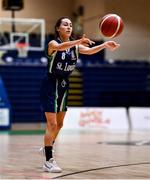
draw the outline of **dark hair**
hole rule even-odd
[[[59,28],[63,19],[69,19],[70,21],[72,20],[68,17],[66,16],[62,16],[64,17],[59,18],[56,23],[55,26],[55,36],[56,38],[59,37],[59,32],[58,34],[57,28]],[[70,39],[72,39],[72,34],[71,37]]]

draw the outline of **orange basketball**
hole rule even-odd
[[[120,16],[119,16],[115,14],[108,14],[104,16],[101,20],[99,24],[99,28],[102,35],[109,38],[113,38],[121,34],[124,28],[124,25],[123,21]]]

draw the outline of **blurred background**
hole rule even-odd
[[[76,108],[83,111],[86,115],[85,120],[81,111],[80,118],[77,128],[83,126],[83,121],[90,127],[93,119],[96,126],[98,122],[100,127],[111,127],[111,119],[113,115],[108,110],[107,115],[110,116],[106,120],[102,115],[93,113],[98,107],[102,113],[104,108],[113,108],[115,114],[119,113],[119,117],[115,117],[115,124],[112,128],[116,128],[118,123],[120,123],[119,128],[125,128],[130,129],[136,127],[137,122],[133,123],[132,117],[137,120],[138,116],[139,129],[141,124],[146,125],[141,128],[150,128],[150,117],[149,113],[150,99],[150,15],[149,11],[150,5],[150,0],[136,0],[132,1],[128,0],[71,0],[15,0],[0,0],[0,129],[11,129],[15,123],[44,123],[40,109],[39,94],[41,81],[46,70],[47,61],[44,51],[45,47],[50,40],[54,38],[54,26],[57,19],[63,16],[67,16],[72,19],[74,26],[74,33],[77,38],[82,36],[83,32],[98,44],[110,39],[101,36],[98,26],[101,18],[105,15],[111,13],[118,14],[124,20],[124,31],[120,36],[113,39],[122,45],[117,51],[113,52],[105,50],[91,56],[80,55],[77,67],[70,77],[70,86],[68,102],[68,106],[72,108]],[[121,122],[118,107],[124,110],[123,115],[127,115],[126,120],[126,126]],[[102,116],[96,121],[95,119],[98,115]],[[92,119],[89,124],[87,118]],[[91,112],[88,108],[92,108]],[[91,114],[88,114],[89,110]]]

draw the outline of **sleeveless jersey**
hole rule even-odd
[[[48,74],[51,74],[57,77],[58,78],[64,77],[68,77],[74,69],[76,65],[78,57],[78,46],[75,46],[71,48],[63,51],[54,51],[49,57],[48,52],[48,47],[46,51],[46,55],[48,58],[48,70],[47,68]],[[60,39],[58,38],[54,40],[58,42],[58,43],[62,43]]]

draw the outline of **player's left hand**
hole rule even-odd
[[[107,48],[112,51],[113,51],[120,47],[120,44],[119,44],[114,41],[106,41],[104,44],[106,48]]]

